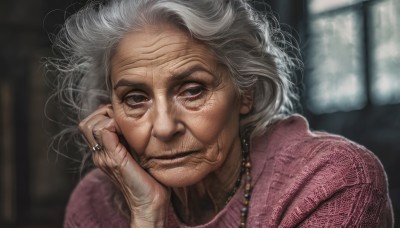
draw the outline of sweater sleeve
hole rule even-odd
[[[64,228],[85,228],[89,227],[91,228],[114,227],[116,228],[129,227],[129,219],[124,217],[121,213],[118,212],[112,204],[112,194],[115,190],[113,184],[104,173],[97,168],[86,175],[78,184],[71,195],[67,206],[64,221]]]
[[[344,139],[327,136],[312,141],[312,146],[308,147],[307,152],[303,154],[302,165],[293,183],[285,196],[279,211],[282,216],[279,224],[283,227],[291,227],[295,226],[306,227],[393,227],[393,214],[390,199],[388,195],[387,179],[383,167],[377,158],[369,151],[363,147]]]
[[[383,167],[377,158],[369,151],[363,147],[348,141],[337,140],[333,143],[328,141],[324,144],[331,146],[321,147],[329,150],[325,156],[323,151],[321,157],[327,169],[323,168],[323,170],[331,170],[331,174],[325,176],[326,180],[316,187],[316,191],[324,190],[329,193],[326,198],[320,201],[315,208],[300,224],[301,227],[315,227],[316,225],[326,227],[393,227],[393,217],[390,199],[388,195],[387,179]],[[311,196],[315,196],[316,192],[311,192]],[[333,180],[338,183],[332,184]]]
[[[373,187],[372,184],[358,184],[339,191],[330,198],[320,204],[305,220],[300,223],[299,227],[392,227],[393,225],[391,210],[391,206],[386,196],[380,190]]]

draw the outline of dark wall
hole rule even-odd
[[[60,27],[67,15],[66,10],[72,12],[81,5],[77,1],[65,0],[8,0],[0,2],[0,64],[2,71],[0,78],[0,157],[0,227],[25,227],[35,225],[42,227],[61,227],[64,210],[69,194],[78,178],[72,171],[71,161],[59,157],[54,153],[48,151],[49,141],[55,127],[44,116],[44,107],[49,91],[41,64],[43,56],[51,56],[49,35]]]

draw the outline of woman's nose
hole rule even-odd
[[[152,136],[160,140],[165,142],[170,141],[175,137],[182,134],[184,130],[184,125],[180,121],[178,117],[177,113],[172,107],[170,102],[162,102],[162,104],[158,104],[154,110],[154,118],[152,130]]]

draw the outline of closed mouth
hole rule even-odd
[[[175,154],[162,155],[154,157],[152,157],[152,159],[169,160],[177,159],[180,158],[185,157],[194,153],[199,152],[196,150],[191,150],[193,151],[189,151],[174,153]]]

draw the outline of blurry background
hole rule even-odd
[[[313,129],[340,134],[369,148],[380,158],[388,174],[390,193],[398,223],[400,223],[400,79],[400,0],[265,0],[276,14],[285,29],[299,40],[305,66],[304,72],[299,72],[296,82],[300,89],[302,107],[298,111],[307,117]],[[44,118],[44,106],[50,90],[41,67],[41,58],[52,55],[49,36],[57,32],[66,17],[81,7],[85,1],[69,0],[1,0],[0,5],[0,185],[0,227],[61,227],[64,210],[69,195],[79,178],[76,171],[79,165],[76,161],[72,161],[48,151],[49,138],[58,128]],[[57,114],[55,107],[49,106],[53,116]],[[264,11],[265,5],[257,3],[256,7]]]

